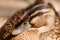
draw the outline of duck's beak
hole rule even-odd
[[[12,32],[12,35],[16,35],[21,33],[30,28],[31,26],[27,20],[26,24],[22,23],[16,30],[15,28]]]

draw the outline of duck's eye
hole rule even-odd
[[[20,26],[12,31],[12,35],[16,35],[21,33],[31,27],[31,26],[28,21],[26,22],[25,22],[20,25],[18,25]]]

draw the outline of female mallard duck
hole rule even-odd
[[[58,34],[59,32],[57,32],[59,30],[59,20],[58,17],[55,15],[55,11],[53,10],[53,8],[49,7],[48,6],[45,6],[45,4],[44,5],[43,4],[41,6],[39,6],[41,8],[42,6],[46,8],[38,9],[35,11],[33,13],[29,18],[34,17],[31,20],[29,20],[30,24],[32,24],[34,26],[34,28],[30,28],[26,30],[23,32],[15,36],[15,37],[12,38],[11,40],[55,40],[57,38],[57,40],[59,40],[60,38],[58,37],[60,35]],[[37,15],[37,14],[42,14],[42,15]],[[40,22],[42,23],[42,25],[40,25]],[[42,22],[40,20],[42,20]],[[36,27],[38,27],[37,29]],[[40,18],[40,17],[42,17]],[[42,18],[44,18],[42,19]],[[43,20],[45,20],[43,21]],[[34,8],[35,8],[35,7]],[[37,7],[38,8],[38,7]],[[48,7],[48,8],[47,7]],[[35,10],[35,9],[34,10]],[[43,23],[42,23],[43,22]],[[43,23],[44,23],[44,24]],[[38,25],[39,25],[39,26]],[[57,30],[58,29],[58,30]],[[57,35],[58,35],[58,36]]]

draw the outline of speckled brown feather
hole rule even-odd
[[[23,13],[26,11],[23,10],[21,11],[20,11],[16,13],[8,20],[7,21],[4,26],[0,29],[0,39],[2,40],[10,35],[12,31],[19,22],[21,22],[22,18],[23,20],[24,18],[25,17],[27,13]]]

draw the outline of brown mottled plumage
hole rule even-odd
[[[22,10],[20,11],[16,13],[15,12],[15,16],[14,14],[9,20],[8,19],[4,26],[0,29],[0,39],[2,40],[4,38],[8,37],[11,33],[12,31],[19,22],[21,22],[22,19],[24,19],[27,13],[23,13],[26,11]]]

